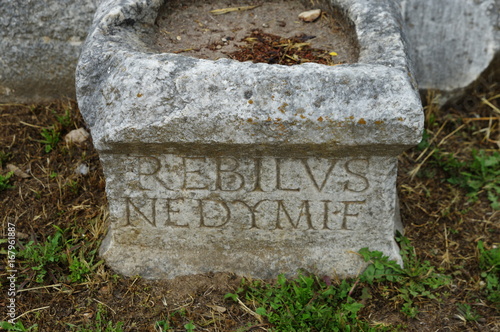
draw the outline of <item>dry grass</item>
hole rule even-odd
[[[418,304],[421,313],[413,320],[400,312],[402,303],[394,297],[395,290],[385,284],[374,285],[361,313],[365,320],[389,326],[403,325],[405,331],[500,331],[500,309],[486,300],[478,263],[477,241],[482,240],[488,248],[500,244],[500,211],[494,211],[484,193],[480,193],[478,202],[470,203],[464,190],[447,182],[448,173],[434,161],[436,154],[451,154],[461,161],[469,160],[473,149],[498,151],[500,144],[500,88],[493,83],[486,91],[472,91],[469,97],[474,103],[459,103],[439,109],[432,94],[428,94],[425,111],[429,146],[408,151],[400,157],[399,190],[406,235],[415,247],[418,259],[431,261],[438,271],[451,277],[453,281],[440,301],[423,299]],[[42,244],[57,233],[56,226],[65,231],[64,240],[71,244],[65,247],[70,256],[84,250],[87,261],[105,234],[107,212],[103,176],[98,157],[89,140],[81,144],[58,143],[52,151],[46,154],[40,133],[44,128],[58,130],[63,138],[70,130],[85,127],[74,102],[64,101],[45,105],[0,105],[0,152],[3,156],[0,176],[7,173],[7,164],[15,165],[30,177],[13,176],[11,184],[15,187],[0,192],[0,218],[5,239],[7,223],[15,223],[19,249],[23,249],[29,241]],[[185,323],[194,322],[198,331],[260,331],[268,328],[257,316],[250,303],[237,303],[224,299],[224,295],[239,286],[240,278],[228,273],[191,276],[168,281],[147,281],[140,278],[124,278],[116,275],[96,258],[94,270],[77,283],[68,280],[69,270],[66,264],[51,264],[43,283],[37,283],[31,265],[21,259],[17,260],[18,276],[17,315],[26,328],[37,323],[39,331],[79,330],[93,326],[98,318],[106,322],[123,322],[125,331],[161,331],[154,323],[169,320],[173,331],[183,331]],[[456,307],[461,303],[470,304],[480,317],[469,321]],[[6,256],[2,255],[1,284],[6,286]],[[70,109],[70,122],[64,126],[56,119]],[[83,163],[91,169],[87,175],[78,174],[74,171]],[[4,308],[8,299],[3,294],[0,302]],[[5,311],[0,314],[0,320],[7,318]]]

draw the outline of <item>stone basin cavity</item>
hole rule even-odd
[[[343,24],[344,30],[331,32],[334,40],[321,46],[346,58],[339,65],[331,66],[308,62],[291,66],[237,61],[223,56],[227,33],[238,28],[217,28],[202,19],[177,31],[162,24],[186,15],[183,11],[197,6],[205,14],[208,1],[186,1],[132,0],[102,0],[81,55],[77,70],[77,98],[82,113],[89,127],[105,173],[110,226],[100,252],[108,265],[125,276],[140,275],[146,278],[171,278],[182,275],[225,271],[260,278],[274,277],[281,273],[291,276],[302,270],[322,275],[355,276],[367,265],[356,253],[364,247],[379,251],[401,263],[398,246],[394,239],[395,230],[402,231],[396,188],[397,156],[420,141],[423,125],[423,113],[401,29],[400,11],[395,0],[330,0],[324,10]],[[203,34],[205,28],[221,47],[214,59],[185,49],[200,49],[208,43],[203,39],[196,45],[179,45],[174,41],[189,41],[194,34]],[[273,21],[260,23],[255,17],[259,12],[241,11],[233,22],[253,22],[265,28],[273,26]],[[254,5],[250,1],[220,1],[212,2],[227,8]],[[279,8],[305,3],[290,1],[270,1],[276,6],[275,19],[279,27]]]
[[[295,37],[311,47],[324,50],[327,56],[332,57],[332,62],[337,64],[346,63],[355,63],[359,56],[359,48],[353,23],[345,17],[344,13],[336,8],[326,1],[315,1],[295,0],[274,0],[262,2],[255,6],[250,6],[248,1],[236,0],[228,1],[222,0],[208,1],[191,0],[187,1],[176,0],[165,3],[160,9],[156,22],[157,30],[154,42],[159,51],[165,53],[175,53],[200,58],[215,60],[222,58],[235,58],[230,55],[247,44],[244,39],[254,39],[256,31],[281,37],[285,40]],[[299,13],[320,8],[321,16],[312,22],[304,22],[298,18]],[[335,51],[335,56],[328,55]],[[289,44],[293,48],[297,44]],[[216,14],[226,11],[226,14]]]

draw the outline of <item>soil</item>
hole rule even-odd
[[[500,211],[493,210],[485,192],[480,192],[478,202],[471,202],[463,189],[449,183],[447,172],[430,157],[434,149],[463,161],[470,160],[472,150],[498,151],[500,147],[500,121],[497,113],[500,106],[500,85],[494,81],[472,90],[464,99],[441,109],[434,104],[432,93],[426,99],[426,128],[430,145],[428,149],[415,147],[401,155],[399,161],[398,187],[402,219],[405,225],[405,236],[409,238],[420,261],[429,260],[436,270],[452,279],[451,285],[432,291],[437,299],[415,298],[420,313],[413,319],[402,313],[402,305],[392,284],[357,285],[358,290],[364,287],[369,293],[358,316],[371,323],[389,325],[403,331],[500,331],[500,306],[487,300],[478,260],[477,242],[483,241],[487,249],[500,245]],[[11,188],[0,191],[0,218],[2,222],[0,254],[0,282],[2,286],[0,301],[0,321],[8,318],[5,309],[9,300],[7,293],[8,280],[6,247],[7,225],[15,224],[18,250],[22,251],[29,241],[44,243],[59,229],[65,230],[66,252],[80,252],[86,257],[93,257],[105,235],[108,226],[105,182],[99,159],[90,139],[78,144],[64,142],[63,137],[72,130],[86,127],[74,101],[60,101],[55,103],[34,105],[0,104],[0,176],[7,176],[9,164],[18,167],[20,171],[10,179]],[[212,273],[182,277],[164,281],[151,281],[136,277],[127,278],[115,274],[96,256],[94,262],[87,262],[93,269],[83,280],[71,281],[67,278],[71,272],[67,264],[53,262],[46,265],[48,272],[42,282],[36,282],[37,265],[20,258],[16,261],[17,279],[16,313],[26,329],[37,323],[38,331],[112,331],[95,326],[100,319],[104,325],[123,322],[123,331],[162,331],[155,323],[169,320],[170,331],[186,331],[185,325],[191,322],[198,327],[194,331],[268,331],[272,326],[267,322],[260,323],[240,304],[224,298],[225,294],[236,291],[242,278],[230,273]],[[44,129],[60,133],[61,140],[48,152],[41,134]],[[474,319],[467,319],[457,305],[469,305],[477,315]],[[245,305],[252,310],[256,310],[255,303],[246,300]],[[81,173],[82,165],[88,166],[89,173]],[[59,121],[67,113],[68,121]]]
[[[159,52],[176,53],[198,58],[215,60],[221,58],[231,58],[236,60],[284,64],[299,64],[305,62],[317,62],[325,64],[355,63],[360,55],[353,24],[344,17],[342,12],[329,6],[323,1],[276,0],[254,3],[248,1],[234,0],[199,1],[195,0],[173,0],[166,3],[160,10],[157,20],[158,31],[155,43]],[[283,58],[287,55],[294,60],[283,63],[274,60],[266,61],[275,58],[252,45],[259,41],[259,37],[276,39],[275,49],[287,48],[288,53]],[[322,14],[315,22],[306,23],[298,18],[299,13],[313,9],[322,9]],[[318,59],[314,56],[304,57],[295,52],[298,49],[304,49],[307,53],[308,48],[316,50],[311,53],[323,55]],[[244,8],[217,15],[217,10],[224,10],[230,8]],[[262,52],[261,56],[250,58],[240,53],[253,54]],[[249,6],[257,6],[251,9],[245,9]],[[327,61],[320,61],[326,57]]]

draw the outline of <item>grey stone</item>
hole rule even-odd
[[[355,24],[360,53],[358,63],[331,67],[312,63],[293,66],[259,64],[223,59],[214,61],[191,58],[178,54],[157,53],[150,43],[155,31],[154,21],[162,1],[157,0],[103,0],[99,7],[79,62],[77,72],[77,93],[80,109],[89,127],[104,168],[111,225],[100,252],[110,267],[126,275],[141,275],[147,278],[165,278],[211,271],[228,271],[261,278],[273,277],[280,273],[292,275],[302,268],[314,273],[353,277],[366,265],[356,253],[362,247],[378,250],[400,262],[399,249],[394,240],[395,228],[400,227],[396,187],[397,155],[419,142],[423,126],[423,114],[401,30],[401,18],[398,6],[392,1],[344,0],[334,1]]]
[[[74,73],[82,42],[92,21],[98,0],[70,1],[61,0],[46,2],[0,0],[0,93],[0,102],[24,102],[29,103],[75,96]],[[499,21],[500,7],[497,0],[445,0],[441,1],[429,0],[399,0],[401,7],[415,69],[415,75],[421,89],[434,89],[441,90],[444,100],[463,94],[465,88],[475,82],[488,67],[494,71],[500,60],[492,64],[493,58],[500,59],[500,25]],[[498,77],[498,67],[496,72],[482,79],[489,83]]]
[[[498,0],[401,0],[402,8],[412,57],[416,68],[415,73],[420,89],[426,89],[441,90],[444,101],[463,93],[465,88],[471,85],[491,64],[495,56],[500,57],[500,5]]]
[[[24,1],[0,0],[0,102],[23,102],[30,103],[66,97],[75,97],[74,74],[82,44],[85,39],[87,31],[91,24],[93,15],[96,9],[98,0],[86,0]]]

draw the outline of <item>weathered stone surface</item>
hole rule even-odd
[[[444,100],[460,94],[465,88],[475,81],[490,64],[496,55],[500,56],[500,3],[496,0],[400,0],[402,7],[411,53],[416,70],[415,75],[421,89],[435,89],[443,91]]]
[[[74,97],[74,71],[83,40],[84,40],[99,0],[69,1],[60,0],[47,2],[0,0],[0,95],[0,102],[35,102],[65,97]],[[443,100],[460,95],[488,66],[492,66],[492,59],[496,56],[500,60],[500,6],[497,0],[445,0],[441,1],[429,0],[399,0],[402,10],[415,69],[415,75],[421,89],[437,89],[443,92]],[[498,74],[492,78],[498,78]]]
[[[98,0],[86,0],[82,1],[70,0],[33,1],[0,0],[0,102],[24,102],[28,103],[65,97],[75,97],[74,73],[82,44],[85,39],[87,31],[91,24],[93,15],[96,9]]]
[[[312,63],[289,67],[277,65],[243,63],[225,59],[214,61],[191,58],[177,54],[157,54],[149,41],[156,30],[153,25],[161,0],[106,0],[101,3],[80,60],[77,72],[77,92],[80,109],[88,124],[102,161],[107,181],[111,226],[100,252],[111,267],[124,274],[158,278],[211,271],[228,271],[258,277],[270,277],[282,273],[293,274],[301,267],[320,274],[356,275],[365,264],[354,252],[363,247],[379,250],[400,261],[393,233],[399,222],[396,189],[397,154],[420,141],[423,124],[423,114],[400,29],[402,21],[394,1],[342,0],[331,2],[342,8],[355,24],[360,48],[359,63],[330,67]]]

